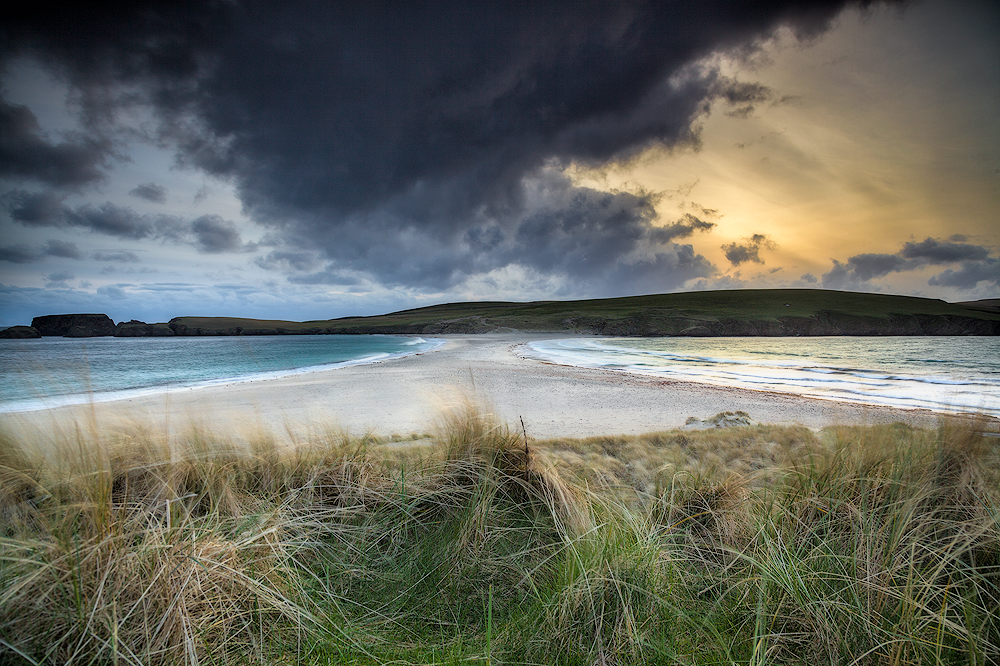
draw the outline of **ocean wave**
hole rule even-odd
[[[1000,342],[990,338],[935,339],[883,338],[818,339],[800,338],[775,340],[760,338],[738,339],[574,339],[534,341],[526,345],[524,355],[553,363],[672,378],[709,384],[788,393],[817,398],[911,409],[930,409],[938,411],[973,411],[1000,416],[1000,383],[994,378],[1000,371]]]

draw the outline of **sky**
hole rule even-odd
[[[1000,297],[1000,9],[992,2],[926,0],[906,3],[762,2],[321,3],[216,1],[185,3],[29,3],[0,17],[0,325],[28,324],[37,315],[87,311],[152,322],[188,315],[304,320],[374,314],[453,301],[593,298],[707,289],[824,288],[912,295],[959,301]]]

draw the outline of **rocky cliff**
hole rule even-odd
[[[25,339],[40,338],[41,336],[38,330],[32,327],[18,325],[0,331],[0,339]]]
[[[128,322],[122,322],[117,325],[114,333],[115,337],[169,337],[175,335],[174,331],[165,323],[158,323],[150,324],[137,320],[131,320]]]
[[[113,336],[115,332],[114,322],[105,314],[64,314],[62,315],[51,315],[36,317],[32,320],[32,326],[43,336],[86,337]]]

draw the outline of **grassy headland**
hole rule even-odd
[[[164,430],[136,421],[55,424],[50,431],[7,431],[0,439],[0,662],[29,664],[328,663],[391,664],[527,663],[544,664],[989,664],[1000,656],[1000,447],[967,421],[924,431],[904,426],[831,428],[822,432],[767,426],[583,440],[528,441],[478,409],[468,407],[443,417],[437,432],[414,441],[387,442],[319,428],[287,445],[267,431]]]
[[[506,331],[591,333],[601,335],[649,336],[910,335],[1000,335],[1000,312],[965,304],[952,304],[939,300],[903,296],[808,289],[706,291],[578,301],[498,302],[476,302],[445,304],[368,317],[351,317],[320,321],[295,322],[213,317],[176,317],[169,322],[170,330],[179,335],[342,334],[391,333],[408,334],[475,333]]]

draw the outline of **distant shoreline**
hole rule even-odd
[[[1000,309],[997,299],[958,303],[918,297],[813,289],[748,289],[678,293],[575,301],[497,302],[466,302],[430,306],[381,315],[300,322],[223,317],[175,317],[168,322],[149,324],[136,320],[115,324],[106,314],[69,314],[34,317],[31,327],[22,326],[0,332],[1,337],[60,335],[72,337],[112,336],[123,337],[302,335],[333,334],[390,334],[415,335],[468,334],[514,332],[636,337],[668,336],[699,337],[874,336],[995,336],[1000,335]]]

